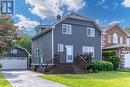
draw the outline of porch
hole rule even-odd
[[[61,55],[59,54],[55,54],[54,59],[51,60],[46,62],[46,65],[44,67],[44,72],[48,74],[53,74],[51,73],[56,74],[65,74],[72,73],[70,74],[74,73],[72,74],[78,74],[87,72],[89,68],[92,63],[92,58],[90,54],[78,55],[77,54],[76,58],[74,58],[73,62],[69,62],[63,63],[60,62]],[[50,66],[49,64],[54,64]]]

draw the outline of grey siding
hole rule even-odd
[[[6,57],[26,57],[27,58],[29,54],[23,49],[19,48],[7,48],[6,50],[7,52]],[[11,49],[17,49],[17,54],[11,54]]]
[[[35,57],[35,50],[38,49],[44,51],[42,52],[43,54],[43,62],[46,63],[44,62],[48,61],[52,59],[52,31],[50,31],[45,34],[37,38],[32,40],[32,63],[34,64],[38,64],[39,62],[39,57]]]
[[[95,58],[93,59],[97,59],[100,60],[101,58],[101,30],[100,32],[97,28],[95,31],[95,37],[87,37],[86,32],[86,28],[87,26],[94,27],[96,28],[94,24],[90,22],[88,22],[72,19],[65,19],[65,20],[58,24],[57,24],[55,29],[54,30],[54,54],[57,54],[58,53],[57,49],[58,50],[57,44],[69,45],[73,45],[73,50],[74,58],[78,55],[76,54],[81,54],[82,52],[82,46],[90,46],[95,47]],[[70,35],[62,34],[62,24],[63,24],[66,23],[71,24],[72,28],[72,34]],[[59,53],[61,54],[61,62],[64,63],[66,62],[66,53],[64,48],[64,52]]]

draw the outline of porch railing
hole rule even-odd
[[[77,55],[77,63],[79,67],[80,67],[82,71],[87,72],[87,68],[91,65],[92,61],[92,59],[91,54],[86,54],[82,55]]]
[[[46,62],[45,67],[45,68],[49,68],[50,66],[50,64],[52,64],[51,67],[55,67],[56,65],[60,63],[60,54],[57,54],[53,56],[55,57],[51,60]]]

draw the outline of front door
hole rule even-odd
[[[66,62],[68,63],[72,63],[73,61],[73,46],[71,45],[66,45]]]

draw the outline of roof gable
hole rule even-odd
[[[56,22],[52,25],[48,26],[45,30],[46,31],[43,31],[32,38],[32,40],[37,38],[41,36],[42,35],[46,34],[47,31],[51,31],[50,30],[55,28],[55,26],[64,20],[68,18],[70,18],[80,20],[92,22],[97,28],[101,33],[102,31],[102,30],[100,26],[96,23],[97,22],[89,18],[81,16],[82,15],[77,14],[72,12],[72,13],[69,14],[64,17]]]
[[[111,25],[103,29],[105,30],[102,31],[106,32],[110,30],[116,28],[114,27],[118,27],[118,29],[122,32],[127,35],[127,34],[118,23]]]
[[[87,17],[84,17],[76,13],[72,13],[74,12],[71,13],[64,17],[63,18],[52,25],[53,27],[64,20],[68,18],[70,18],[80,20],[92,22],[97,28],[101,33],[102,31],[102,30],[100,26],[96,23],[97,22]]]

